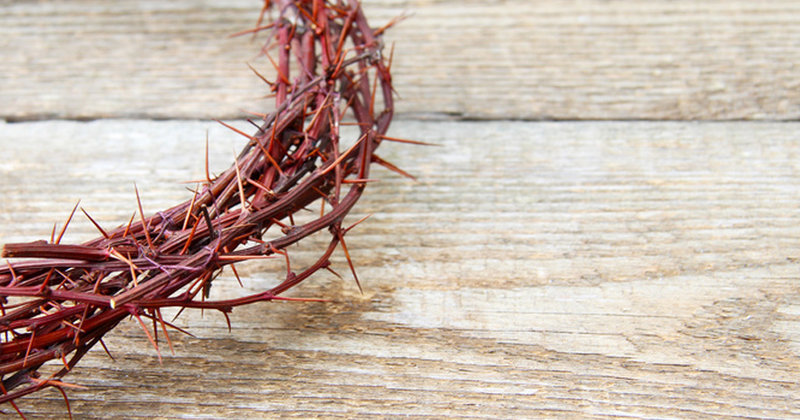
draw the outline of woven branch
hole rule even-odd
[[[276,96],[276,111],[263,116],[254,135],[239,132],[250,140],[230,168],[212,180],[210,176],[188,201],[145,218],[139,201],[137,219],[108,233],[93,221],[103,236],[80,245],[60,244],[60,236],[49,241],[4,245],[3,258],[35,258],[0,266],[0,373],[2,380],[0,402],[10,402],[19,397],[49,387],[62,388],[61,378],[97,343],[124,318],[135,317],[157,348],[142,318],[166,331],[173,326],[160,315],[163,307],[216,309],[227,315],[235,306],[278,299],[279,295],[330,264],[329,259],[336,248],[341,246],[352,269],[344,238],[347,231],[341,222],[364,191],[372,162],[397,169],[374,154],[382,140],[398,140],[385,136],[392,118],[393,102],[390,71],[391,57],[383,56],[380,36],[385,28],[371,29],[357,1],[284,0],[265,4],[255,28],[245,33],[270,32],[269,40],[262,51],[278,72],[274,83],[261,76]],[[285,253],[288,246],[324,229],[330,230],[330,243],[314,263],[299,273],[289,272],[280,284],[262,293],[224,301],[206,300],[211,282],[222,268],[233,263]],[[292,215],[319,200],[325,200],[316,220],[293,226]],[[339,133],[345,118],[358,126],[360,134],[353,144],[345,148]],[[52,359],[64,366],[47,378],[37,370]],[[277,19],[261,27],[266,11],[277,8]]]

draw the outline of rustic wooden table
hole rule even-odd
[[[176,322],[195,337],[172,335],[176,353],[162,347],[163,363],[135,322],[124,323],[105,339],[115,360],[95,348],[65,380],[88,388],[68,391],[75,418],[466,417],[506,418],[579,417],[695,418],[716,417],[792,418],[800,416],[800,187],[800,122],[800,98],[795,66],[799,61],[797,2],[626,2],[580,1],[548,4],[381,0],[365,4],[378,22],[407,9],[415,14],[397,29],[397,76],[402,108],[391,134],[439,143],[443,148],[387,144],[381,154],[420,178],[416,183],[381,169],[350,217],[373,216],[350,233],[349,246],[365,290],[362,296],[351,279],[321,273],[291,291],[290,296],[331,298],[331,303],[265,303],[234,309],[230,333],[220,313],[186,312]],[[105,227],[125,223],[135,208],[134,181],[142,192],[145,211],[153,212],[190,197],[181,182],[202,175],[205,132],[210,132],[212,171],[226,168],[243,142],[207,117],[239,118],[239,107],[256,108],[257,87],[243,62],[252,55],[252,42],[220,37],[252,24],[259,5],[241,1],[226,9],[211,1],[198,8],[190,1],[132,3],[80,1],[51,4],[0,2],[0,26],[7,33],[0,48],[0,128],[0,243],[47,238],[54,222],[62,224],[77,199]],[[270,262],[240,266],[245,291],[228,275],[216,280],[212,293],[225,298],[262,290],[278,281],[283,265]],[[47,391],[19,401],[28,418],[66,417],[60,393]],[[87,220],[75,220],[65,239],[77,243],[97,235]],[[300,266],[319,253],[324,242],[312,238],[292,252]],[[501,121],[497,117],[583,119],[557,122]],[[342,255],[333,260],[337,272],[348,273]],[[688,121],[684,119],[754,119],[759,121]]]

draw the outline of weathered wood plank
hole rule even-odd
[[[351,280],[322,274],[295,289],[292,295],[331,297],[332,303],[276,303],[240,308],[232,313],[233,331],[229,333],[221,314],[189,312],[177,320],[197,338],[172,334],[176,355],[163,348],[163,365],[135,322],[124,323],[106,339],[116,362],[96,348],[67,379],[90,388],[70,391],[73,410],[82,418],[195,418],[456,416],[490,418],[590,417],[749,417],[788,418],[800,416],[800,282],[800,188],[800,123],[462,123],[398,121],[392,134],[440,142],[443,149],[386,144],[381,154],[420,177],[417,184],[376,169],[383,181],[370,186],[351,218],[375,214],[351,233],[348,243],[366,291],[362,297]],[[126,221],[135,207],[131,183],[138,182],[148,212],[189,197],[177,181],[201,177],[205,129],[211,129],[213,168],[224,169],[242,142],[209,122],[96,121],[0,124],[5,157],[0,167],[0,242],[48,237],[52,221],[64,220],[77,198],[105,227]],[[283,264],[271,262],[240,267],[246,291],[229,276],[216,281],[212,293],[225,297],[260,290],[278,280]],[[21,407],[34,418],[50,418],[65,411],[55,390],[23,401]],[[311,240],[292,252],[293,268],[309,263],[323,243]],[[75,241],[95,236],[90,223],[76,219],[66,238]],[[345,274],[348,268],[340,255],[333,267]]]
[[[408,115],[451,115],[479,118],[586,119],[795,119],[800,118],[800,82],[796,76],[800,59],[800,5],[797,1],[633,1],[576,0],[564,2],[420,0],[374,0],[366,2],[366,10],[377,26],[406,11],[412,16],[389,33],[388,41],[396,43],[395,77],[401,97],[397,110]],[[266,73],[269,62],[253,60],[259,45],[244,38],[227,39],[227,35],[252,26],[259,9],[259,1],[128,1],[83,0],[59,2],[0,2],[0,119],[139,117],[170,118],[229,118],[243,115],[242,108],[260,110],[265,88],[244,64],[249,60]]]

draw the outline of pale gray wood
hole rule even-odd
[[[750,123],[588,122],[584,123],[426,122],[403,120],[393,126],[393,135],[439,142],[439,148],[384,144],[380,154],[420,177],[417,184],[377,168],[373,174],[383,180],[370,186],[348,221],[374,214],[347,237],[366,294],[360,296],[341,254],[333,262],[344,281],[324,272],[293,290],[291,296],[327,297],[332,303],[270,303],[235,309],[230,333],[219,313],[187,312],[176,322],[196,335],[195,339],[172,333],[175,356],[162,344],[163,364],[135,322],[125,322],[106,339],[117,361],[110,361],[100,348],[93,350],[66,379],[89,389],[69,391],[76,418],[453,417],[505,418],[576,417],[696,418],[715,417],[791,418],[800,416],[800,287],[800,188],[800,123]],[[205,129],[212,139],[212,170],[225,169],[242,140],[209,122],[98,121],[89,123],[63,122],[0,124],[4,158],[0,166],[0,242],[47,238],[53,221],[63,222],[76,199],[106,227],[127,221],[135,208],[132,182],[139,184],[147,213],[189,197],[179,182],[202,177]],[[222,298],[262,290],[277,281],[285,267],[277,261],[239,267],[245,290],[229,275],[216,281],[212,293]],[[30,418],[52,418],[66,409],[54,390],[20,401]],[[313,239],[292,250],[292,267],[302,267],[321,251],[322,239]],[[71,242],[95,237],[90,223],[78,217],[66,236]]]
[[[549,2],[514,0],[500,2],[449,0],[366,0],[365,8],[376,27],[405,12],[411,17],[389,32],[387,42],[396,44],[394,73],[399,94],[398,111],[407,115],[515,119],[797,119],[800,115],[800,82],[797,76],[800,59],[800,3],[792,0],[760,2],[746,0],[678,1],[653,0],[639,1],[580,0]],[[0,0],[0,119],[139,117],[168,118],[227,118],[244,115],[242,109],[264,111],[266,89],[244,64],[249,61],[267,74],[271,64],[255,57],[260,44],[246,37],[230,39],[225,36],[253,26],[261,3],[255,0],[163,1],[79,0],[55,2],[20,2]]]

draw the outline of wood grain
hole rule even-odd
[[[800,123],[564,122],[560,123],[400,121],[393,126],[393,135],[439,142],[443,147],[382,146],[382,155],[421,178],[415,183],[382,170],[348,220],[374,215],[350,234],[348,243],[366,292],[360,296],[341,255],[333,263],[345,280],[323,273],[291,291],[293,296],[329,297],[330,303],[270,303],[235,309],[230,333],[221,314],[188,312],[176,321],[196,336],[173,334],[174,356],[162,341],[163,364],[135,322],[125,322],[105,340],[116,360],[112,362],[98,347],[66,379],[90,389],[69,391],[76,418],[263,418],[308,417],[634,418],[790,418],[800,416],[800,287],[800,188]],[[76,199],[106,227],[127,221],[135,208],[132,183],[137,181],[148,213],[189,197],[179,181],[201,177],[205,130],[210,130],[213,169],[226,168],[242,141],[208,121],[109,121],[0,124],[5,157],[0,167],[0,242],[47,238],[55,220],[62,224]],[[212,293],[225,298],[263,289],[279,280],[282,262],[241,265],[244,291],[229,274],[216,281]],[[66,409],[54,390],[23,400],[21,406],[32,419],[63,416]],[[309,263],[325,243],[312,239],[291,252],[294,268]],[[87,221],[76,219],[65,239],[79,241],[96,235]]]
[[[678,1],[649,0],[639,1],[572,0],[555,2],[451,0],[366,0],[365,9],[376,27],[405,12],[411,16],[388,34],[387,43],[395,43],[395,78],[401,98],[397,110],[407,116],[509,119],[676,119],[680,120],[715,119],[791,120],[800,117],[800,82],[797,76],[800,50],[796,41],[800,35],[800,3],[790,0],[758,2],[744,0]],[[56,118],[81,119],[128,117],[201,119],[243,117],[243,109],[263,112],[265,88],[244,64],[248,61],[269,74],[269,62],[255,57],[260,43],[227,35],[253,26],[260,6],[258,0],[168,1],[77,0],[52,2],[0,1],[0,119],[15,120]]]

